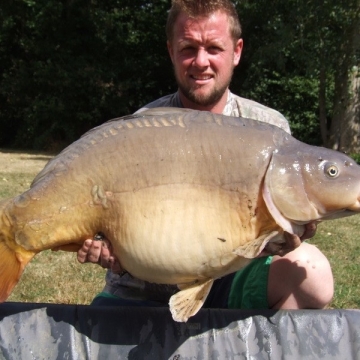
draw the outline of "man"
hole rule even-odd
[[[166,96],[147,105],[142,109],[165,106],[183,107],[234,116],[241,116],[271,123],[290,132],[287,120],[279,113],[255,102],[237,96],[228,91],[234,69],[239,63],[243,46],[240,23],[235,9],[229,0],[173,0],[166,27],[167,45],[179,89],[175,94]],[[211,307],[238,308],[267,308],[280,309],[323,308],[330,302],[333,295],[333,279],[329,263],[325,257],[316,247],[303,242],[298,248],[283,257],[275,256],[265,257],[253,260],[246,268],[216,281],[205,305]],[[166,305],[170,296],[178,290],[175,286],[151,284],[134,278],[126,273],[121,275],[108,271],[104,291],[94,300],[94,304]],[[121,270],[111,253],[107,242],[87,240],[77,254],[80,262],[99,262],[102,266],[112,268],[115,272]],[[313,223],[307,230],[301,239],[311,237],[317,229]]]

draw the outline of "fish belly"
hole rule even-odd
[[[204,278],[215,278],[237,270],[247,264],[248,260],[233,253],[234,249],[254,238],[256,229],[251,218],[243,215],[237,192],[221,190],[221,188],[189,184],[171,184],[155,187],[141,189],[135,192],[120,194],[116,197],[121,211],[118,220],[118,229],[112,241],[113,246],[123,268],[136,277],[151,282],[172,284],[185,283]]]

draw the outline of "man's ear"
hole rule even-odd
[[[235,45],[234,50],[234,66],[237,66],[239,63],[241,57],[243,46],[243,39],[238,39]]]
[[[169,54],[169,55],[171,59],[172,63],[174,63],[173,58],[174,58],[174,54],[172,45],[171,45],[170,41],[167,41],[167,47]]]

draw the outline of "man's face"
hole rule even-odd
[[[227,89],[230,83],[232,76],[234,67],[239,63],[243,43],[240,38],[235,45],[230,33],[227,15],[220,11],[217,11],[209,16],[193,19],[184,14],[180,14],[174,26],[174,36],[171,42],[168,42],[168,49],[174,67],[175,75],[180,91],[180,95],[184,106],[197,109],[210,109],[219,102],[226,102],[227,94]]]

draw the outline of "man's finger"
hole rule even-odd
[[[305,231],[304,233],[301,237],[301,240],[305,240],[311,238],[315,235],[317,228],[317,224],[316,222],[312,222],[308,224],[307,223],[305,227]]]
[[[90,248],[89,249],[87,256],[88,261],[94,263],[98,263],[101,257],[102,243],[102,241],[93,241]]]
[[[121,274],[123,271],[123,270],[120,265],[116,257],[112,256],[109,259],[110,268],[113,273],[117,274]]]
[[[88,262],[87,256],[90,248],[93,241],[90,239],[86,239],[88,240],[85,240],[82,246],[77,253],[77,258],[80,263],[84,263]]]

